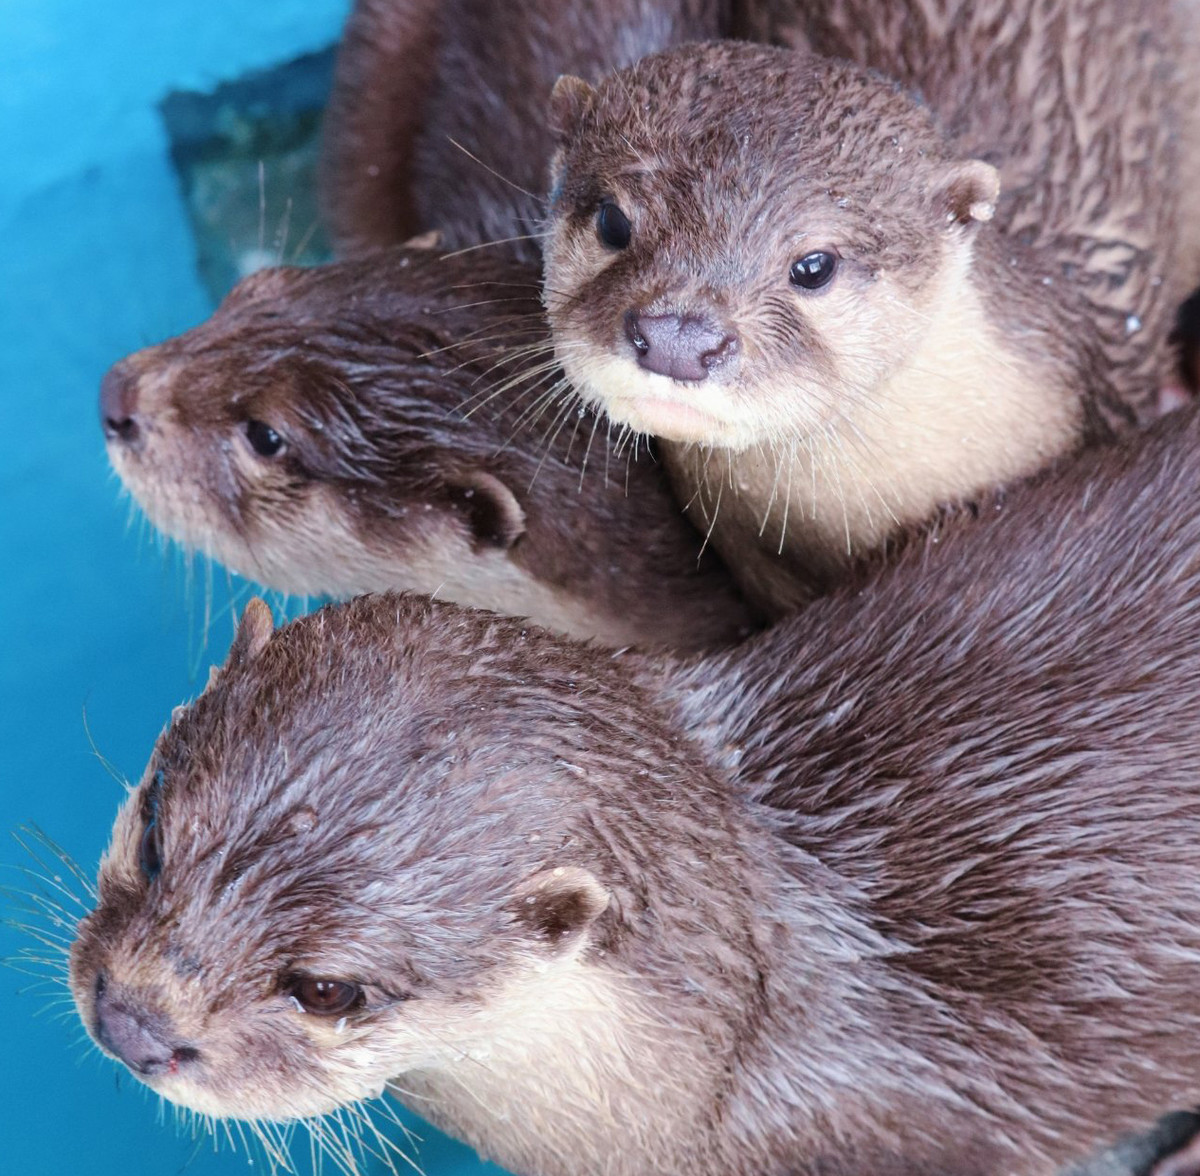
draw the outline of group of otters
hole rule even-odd
[[[360,0],[349,21],[327,126],[325,200],[342,261],[254,273],[198,329],[125,359],[105,377],[100,406],[113,466],[162,532],[280,591],[351,598],[280,628],[255,600],[202,696],[174,714],[117,823],[71,955],[72,992],[94,1039],[164,1097],[208,1116],[279,1120],[318,1115],[386,1091],[521,1176],[1045,1176],[1200,1096],[1200,482],[1200,424],[1177,322],[1200,271],[1200,0]],[[1191,1145],[1154,1170],[1200,1171]]]

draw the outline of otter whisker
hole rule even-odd
[[[550,454],[566,422],[570,418],[572,410],[577,405],[577,399],[572,391],[568,390],[562,398],[558,413],[552,419],[550,425],[541,438],[542,454],[530,480],[530,489],[534,485]],[[570,460],[570,443],[563,459]]]
[[[489,241],[465,247],[458,250],[441,255],[440,261],[457,257],[486,248],[530,240],[540,240],[544,234],[540,233],[518,235]]]
[[[281,221],[275,235],[275,255],[274,264],[279,265],[283,263],[287,241],[290,231],[290,226],[293,204],[292,198],[289,194],[285,201],[285,206]]]
[[[463,145],[452,137],[447,136],[449,142],[460,151],[490,174],[520,193],[537,202],[542,201],[542,196],[528,191],[487,164]]]
[[[600,419],[599,415],[593,414],[592,419],[592,428],[585,449],[580,470],[579,487],[582,491],[583,480],[587,467],[592,447],[596,434]]]
[[[307,229],[301,237],[292,253],[291,263],[295,264],[303,255],[320,227],[320,222],[319,218],[314,218]]]

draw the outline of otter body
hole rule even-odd
[[[147,515],[166,534],[281,592],[337,596],[401,586],[533,618],[555,629],[612,643],[661,643],[691,649],[735,639],[753,624],[729,580],[675,504],[664,474],[644,450],[614,452],[604,423],[563,409],[537,296],[538,272],[518,263],[403,248],[325,267],[263,271],[241,282],[209,321],[186,334],[138,353],[113,367],[102,388],[101,413],[113,466]]]
[[[854,57],[858,65],[780,48],[731,43],[684,47],[648,58],[595,87],[566,78],[556,91],[553,120],[560,133],[546,252],[546,303],[565,369],[586,400],[632,428],[661,437],[678,495],[761,604],[779,613],[843,577],[849,564],[935,512],[1037,471],[1054,457],[1158,411],[1160,389],[1178,380],[1168,338],[1177,308],[1200,274],[1197,228],[1183,210],[1200,153],[1189,55],[1195,32],[1166,0],[1128,8],[1106,0],[1066,0],[1046,6],[817,4],[796,20],[815,49]]]
[[[986,521],[913,544],[884,573],[725,653],[673,662],[608,653],[505,620],[407,596],[362,597],[273,631],[264,605],[249,608],[227,663],[199,700],[176,716],[119,816],[100,874],[98,908],[81,923],[72,953],[72,989],[88,1030],[163,1096],[207,1114],[281,1118],[322,1113],[385,1088],[515,1172],[532,1176],[984,1174],[1047,1176],[1117,1133],[1197,1101],[1195,969],[1200,958],[1200,743],[1194,724],[1200,675],[1200,521],[1192,507],[1200,466],[1200,413],[1190,411],[1018,489]]]
[[[553,0],[444,0],[358,0],[345,28],[326,125],[322,183],[326,213],[339,250],[349,255],[403,242],[414,234],[437,229],[450,249],[501,241],[509,252],[540,263],[540,234],[545,211],[542,199],[552,146],[544,112],[554,81],[565,71],[595,79],[660,48],[722,35],[730,25],[730,0],[621,0],[603,5]]]

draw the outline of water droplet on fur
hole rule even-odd
[[[1143,325],[1139,316],[1132,314],[1125,319],[1125,327],[1128,335],[1134,334],[1140,330]]]

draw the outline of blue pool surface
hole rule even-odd
[[[229,640],[233,605],[248,589],[201,568],[190,578],[181,559],[161,551],[122,501],[105,459],[95,406],[97,385],[108,364],[131,350],[186,328],[206,316],[212,306],[196,275],[195,249],[156,105],[169,89],[203,88],[326,46],[336,38],[348,0],[4,0],[0,10],[0,395],[9,432],[0,463],[0,610],[6,621],[0,636],[0,886],[28,888],[20,869],[31,861],[9,832],[29,823],[47,831],[92,875],[124,789],[117,776],[135,780],[171,707],[195,694]],[[268,1172],[261,1155],[251,1169],[244,1153],[188,1138],[152,1096],[89,1045],[60,985],[42,986],[6,967],[0,973],[5,1005],[0,1072],[0,1169],[25,1176],[165,1176]],[[424,1128],[420,1162],[430,1176],[488,1171],[464,1150]],[[9,926],[0,927],[0,956],[13,956],[33,940]],[[307,1145],[298,1145],[298,1170],[307,1171]]]

